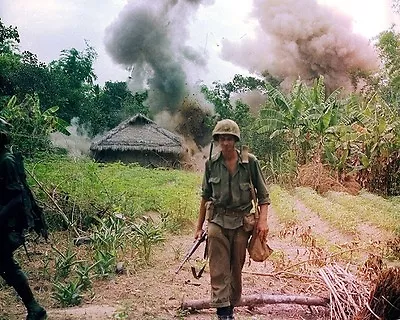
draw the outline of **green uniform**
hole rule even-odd
[[[20,181],[14,158],[11,153],[5,150],[0,155],[0,242],[1,252],[13,252],[19,244],[17,243],[12,243],[11,239],[15,241],[18,236],[22,237],[22,233],[25,226],[21,226],[21,218],[24,213],[24,205],[23,196],[25,191],[23,185]],[[8,236],[13,232],[13,237]]]
[[[202,196],[205,200],[213,202],[214,208],[212,216],[208,217],[209,264],[212,290],[211,295],[211,306],[216,308],[231,306],[235,306],[241,297],[242,287],[241,274],[246,254],[247,243],[251,233],[243,230],[243,217],[252,210],[250,176],[256,192],[259,205],[270,203],[269,196],[259,163],[254,155],[249,154],[249,163],[243,163],[239,155],[236,171],[231,175],[225,165],[221,152],[206,162],[206,168],[203,179],[202,188]]]
[[[24,213],[25,208],[24,195],[26,191],[19,177],[14,157],[11,153],[4,149],[0,153],[0,276],[11,286],[17,291],[28,311],[27,320],[34,320],[44,319],[46,312],[36,301],[30,288],[26,277],[19,265],[15,260],[12,253],[23,243],[23,230],[27,225],[21,225],[21,217]]]

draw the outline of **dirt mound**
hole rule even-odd
[[[329,191],[346,192],[353,195],[357,195],[360,190],[361,190],[361,186],[356,182],[354,177],[349,175],[343,177],[341,182],[336,178],[332,175],[331,171],[327,168],[320,162],[313,162],[308,164],[304,165],[299,168],[298,172],[297,185],[302,186],[309,187],[317,191],[318,193],[323,194]]]

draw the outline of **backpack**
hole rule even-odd
[[[14,159],[18,176],[23,188],[22,200],[24,209],[23,214],[19,222],[21,223],[21,228],[31,231],[33,229],[37,233],[38,237],[42,236],[47,242],[48,238],[48,226],[44,214],[43,209],[38,205],[28,184],[23,161],[23,155],[19,152],[15,152],[11,151],[11,154]]]

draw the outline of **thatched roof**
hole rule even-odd
[[[128,151],[135,150],[144,151],[148,150],[158,152],[162,152],[180,154],[182,151],[182,146],[180,138],[173,133],[159,126],[153,121],[141,114],[138,114],[133,117],[124,121],[114,128],[107,132],[99,140],[92,142],[90,149],[93,151],[97,152],[105,150],[122,151]]]

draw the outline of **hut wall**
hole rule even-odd
[[[118,151],[102,150],[104,151],[97,152],[93,155],[96,160],[102,162],[115,162],[120,161],[124,163],[138,163],[145,167],[170,167],[179,168],[179,159],[178,155],[171,153],[160,153],[149,151]]]

